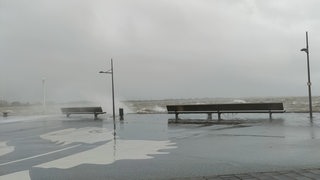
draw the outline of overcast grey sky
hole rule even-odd
[[[167,0],[0,0],[0,99],[11,101],[42,101],[42,79],[46,78],[47,99],[52,101],[101,100],[111,95],[111,76],[97,72],[110,69],[110,58],[114,59],[116,95],[118,99],[155,99],[178,98],[277,96],[307,96],[307,84],[306,54],[299,50],[305,46],[305,31],[309,31],[311,75],[313,95],[320,95],[320,21],[320,0]]]

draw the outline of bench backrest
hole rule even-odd
[[[71,107],[67,108],[61,108],[62,113],[67,113],[71,112],[75,113],[80,112],[78,113],[83,112],[103,112],[102,108],[100,107]]]
[[[283,103],[241,103],[239,104],[208,104],[188,105],[167,105],[167,108],[168,112],[183,111],[195,111],[193,112],[200,111],[224,111],[222,110],[229,111],[233,111],[252,110],[284,110]]]

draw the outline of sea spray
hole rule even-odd
[[[308,111],[308,97],[248,97],[246,98],[209,98],[187,99],[178,99],[156,100],[142,100],[124,101],[122,102],[130,108],[132,112],[139,113],[166,113],[166,105],[190,104],[213,104],[236,103],[258,103],[267,102],[265,103],[272,102],[283,102],[286,112],[303,112]],[[320,112],[320,97],[316,96],[313,99],[314,112]]]

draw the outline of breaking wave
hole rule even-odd
[[[251,98],[216,98],[182,99],[156,100],[152,100],[130,101],[124,101],[123,103],[130,109],[126,110],[133,113],[147,113],[145,114],[154,113],[167,113],[166,105],[189,104],[213,104],[236,103],[258,103],[267,102],[265,103],[272,102],[282,102],[287,112],[308,112],[308,97],[253,97]],[[316,96],[313,99],[313,110],[316,112],[320,112],[320,97]]]
[[[155,107],[146,108],[148,107],[140,109],[135,112],[137,113],[147,114],[150,113],[166,113],[167,109],[166,111],[166,108],[158,106],[153,106]]]
[[[244,100],[238,99],[236,99],[232,101],[234,102],[232,103],[248,103]]]

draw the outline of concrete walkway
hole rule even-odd
[[[318,169],[305,169],[297,170],[283,171],[263,172],[246,173],[240,174],[219,175],[215,176],[201,177],[195,177],[177,178],[171,179],[174,180],[183,180],[181,179],[194,180],[316,180],[320,179],[320,168],[316,168]]]
[[[122,122],[117,121],[116,128],[117,136],[113,137],[114,125],[110,120],[93,121],[91,116],[75,116],[68,118],[62,115],[43,116],[9,117],[0,119],[0,179],[21,180],[56,179],[75,179],[79,180],[96,179],[113,179],[117,180],[138,179],[171,179],[175,180],[192,179],[282,179],[320,179],[320,158],[319,154],[320,142],[320,115],[312,123],[306,119],[303,119],[304,114],[284,114],[277,119],[271,120],[262,118],[255,122],[257,114],[252,117],[252,121],[238,125],[204,125],[166,124],[170,115],[162,114],[156,115],[152,114],[148,115],[131,114],[126,116],[126,120]]]

